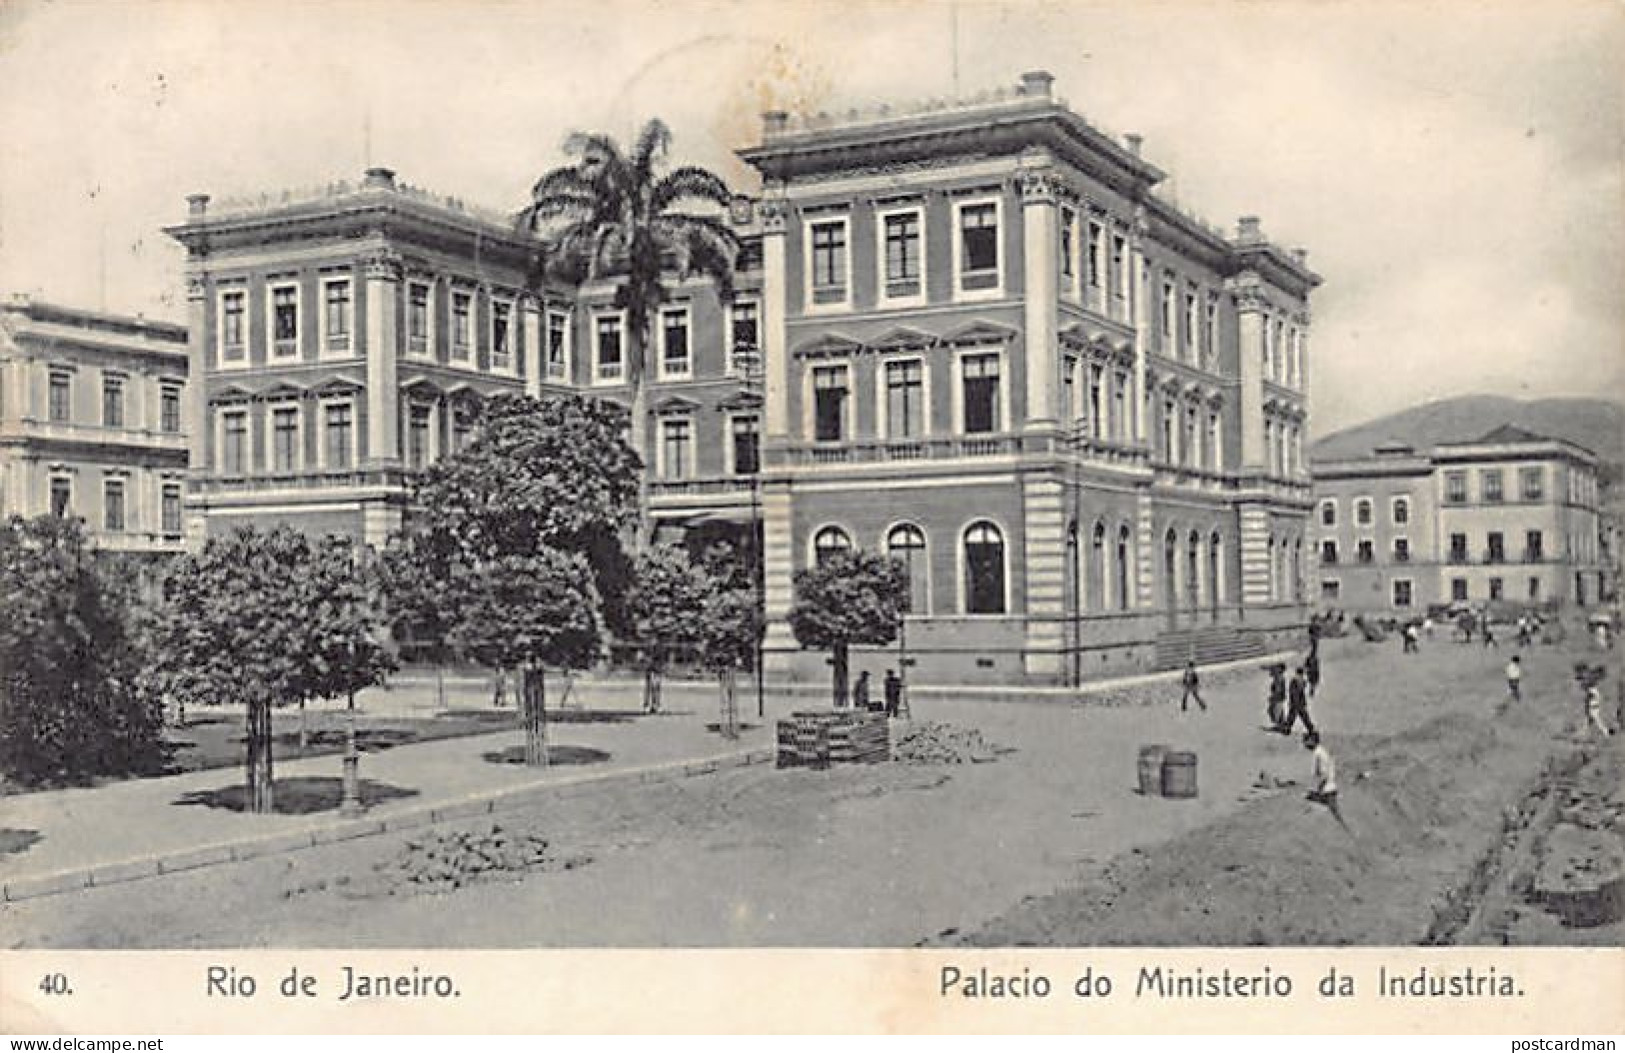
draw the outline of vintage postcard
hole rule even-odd
[[[16,0],[0,8],[0,518],[0,1029],[10,1033],[805,1031],[1615,1033],[1625,1029],[1625,821],[1620,571],[1625,538],[1625,9],[1616,2],[1124,3],[1021,0],[263,2]]]

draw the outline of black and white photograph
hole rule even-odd
[[[265,2],[12,0],[0,16],[0,949],[16,951],[900,949],[1569,948],[1618,977],[1625,929],[1625,714],[1620,577],[1625,524],[1625,7],[1611,0],[1434,3],[631,0]],[[1512,968],[1395,962],[1360,991],[1400,998],[1465,993],[1438,1026],[1522,993]],[[437,993],[420,977],[332,971],[343,1000]],[[986,974],[933,965],[926,995],[983,997]]]

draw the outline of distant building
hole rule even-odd
[[[60,306],[20,297],[0,305],[0,515],[36,516],[49,513],[81,516],[98,549],[147,554],[181,551],[184,537],[183,504],[187,462],[187,330],[177,325]]]
[[[1596,456],[1582,447],[1506,425],[1472,442],[1441,444],[1422,453],[1400,444],[1378,447],[1370,457],[1313,463],[1319,605],[1350,610],[1418,611],[1451,601],[1596,604],[1612,587],[1606,556],[1607,535],[1600,518]]]

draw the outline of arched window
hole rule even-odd
[[[888,533],[886,539],[886,548],[889,555],[903,564],[907,579],[907,585],[905,613],[920,614],[929,613],[928,583],[929,578],[925,535],[916,525],[905,523],[893,527]]]
[[[965,612],[971,614],[1001,614],[1006,612],[1005,594],[1004,545],[999,529],[987,521],[979,521],[966,529],[964,536],[965,582]]]
[[[1355,516],[1357,525],[1366,526],[1371,525],[1373,519],[1372,510],[1372,503],[1370,499],[1362,498],[1355,503]]]
[[[1276,540],[1272,535],[1267,542],[1267,570],[1268,574],[1267,591],[1268,599],[1273,600],[1278,598],[1278,593],[1276,557]]]
[[[1117,535],[1115,579],[1117,594],[1117,609],[1126,611],[1130,608],[1131,577],[1130,542],[1130,532],[1128,526],[1122,525]]]
[[[1093,530],[1089,564],[1088,580],[1089,608],[1096,610],[1104,609],[1106,602],[1106,572],[1107,568],[1106,555],[1106,528],[1104,524],[1097,522]]]
[[[1221,598],[1221,572],[1222,542],[1220,534],[1216,531],[1209,537],[1208,565],[1209,606],[1216,618]]]
[[[813,542],[815,562],[820,566],[836,553],[852,551],[852,543],[848,534],[841,527],[829,526],[820,530],[815,534]]]
[[[1171,527],[1165,534],[1163,550],[1163,608],[1171,613],[1178,606],[1177,577],[1177,535]]]
[[[1065,603],[1065,610],[1068,615],[1078,613],[1082,603],[1084,569],[1081,556],[1078,523],[1074,520],[1068,523],[1066,534],[1065,571],[1066,576]]]
[[[1186,583],[1187,604],[1193,612],[1200,606],[1201,583],[1201,539],[1197,530],[1192,530],[1188,536],[1187,553],[1187,578]]]

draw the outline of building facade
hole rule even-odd
[[[180,326],[50,304],[18,296],[0,307],[0,516],[78,515],[98,550],[131,553],[171,553],[183,550],[188,372],[187,331]]]
[[[1113,141],[1055,99],[1048,74],[1028,73],[1018,86],[970,102],[799,119],[768,113],[761,142],[740,153],[763,177],[764,499],[769,660],[788,676],[822,676],[821,656],[798,652],[786,627],[794,573],[834,549],[882,550],[907,562],[912,580],[907,655],[924,681],[1064,685],[1106,672],[1185,660],[1197,636],[1283,636],[1301,624],[1309,484],[1301,447],[1307,420],[1307,297],[1318,281],[1301,256],[1269,244],[1251,217],[1229,238],[1177,209],[1157,193],[1164,174],[1141,155],[1138,138]]]
[[[194,540],[241,525],[291,524],[312,532],[343,532],[380,546],[403,524],[413,473],[467,441],[480,403],[500,394],[586,393],[627,404],[627,317],[613,306],[613,285],[537,287],[530,281],[539,243],[516,229],[511,215],[484,210],[399,183],[389,169],[373,168],[362,181],[213,206],[206,194],[191,197],[188,221],[168,231],[188,249],[196,430],[192,435],[193,488],[188,506]],[[656,319],[649,377],[651,506],[656,518],[676,526],[750,521],[758,399],[748,391],[736,348],[753,347],[758,304],[745,252],[736,299],[721,305],[707,284],[678,284]],[[748,244],[749,212],[734,217]]]
[[[1318,562],[1317,596],[1322,607],[1404,613],[1453,602],[1592,605],[1611,594],[1607,533],[1599,509],[1597,457],[1582,447],[1505,425],[1472,442],[1439,445],[1422,453],[1401,444],[1381,446],[1368,458],[1315,463],[1315,555]]]
[[[1058,685],[1196,654],[1197,637],[1265,644],[1302,626],[1309,489],[1306,461],[1309,293],[1319,283],[1301,255],[1272,245],[1250,217],[1230,237],[1185,214],[1158,193],[1164,174],[1141,155],[1137,139],[1109,139],[1055,99],[1047,73],[978,100],[836,119],[767,114],[762,141],[739,152],[762,176],[763,194],[727,217],[744,242],[733,300],[721,304],[708,283],[678,284],[656,319],[648,361],[651,509],[668,532],[721,531],[762,537],[770,668],[788,679],[822,677],[824,656],[799,650],[786,627],[794,573],[836,548],[883,550],[909,566],[908,664],[918,680]],[[187,221],[169,230],[187,249],[193,361],[191,534],[196,538],[245,522],[290,522],[382,543],[406,515],[411,472],[460,443],[472,405],[501,392],[577,391],[626,403],[627,330],[611,285],[538,288],[528,282],[539,246],[504,217],[431,196],[373,168],[360,183],[231,204],[194,196]]]

